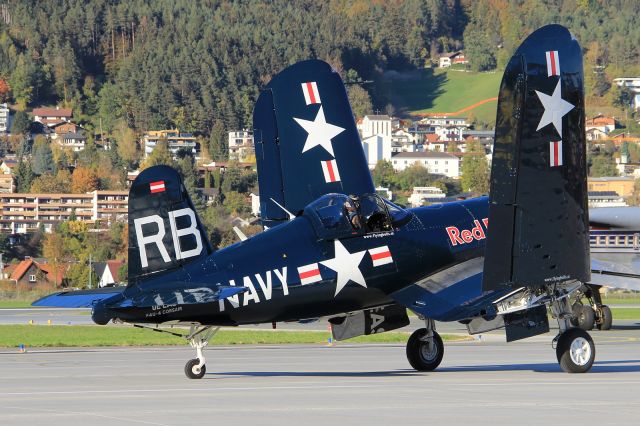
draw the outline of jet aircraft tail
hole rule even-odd
[[[589,254],[589,225],[587,204],[585,124],[582,53],[579,44],[566,28],[558,25],[548,25],[534,32],[520,46],[506,67],[499,94],[494,151],[492,163],[489,220],[483,279],[483,290],[492,290],[503,286],[520,287],[539,287],[543,285],[574,280],[588,283],[590,275]]]
[[[173,270],[210,254],[212,250],[206,231],[198,217],[197,213],[178,172],[170,167],[161,165],[146,169],[134,180],[129,193],[128,210],[129,232],[128,269],[128,285],[136,285],[148,275]]]

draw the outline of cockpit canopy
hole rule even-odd
[[[308,205],[304,211],[304,215],[310,218],[320,238],[327,239],[333,239],[353,235],[359,235],[369,233],[391,231],[410,220],[412,214],[375,194],[365,194],[358,197],[335,193],[325,195]]]

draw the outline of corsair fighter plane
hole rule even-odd
[[[444,347],[433,321],[458,321],[466,324],[471,334],[504,327],[509,342],[549,331],[547,306],[561,327],[555,340],[558,363],[567,372],[587,372],[595,358],[595,345],[586,331],[571,327],[569,296],[590,279],[585,147],[583,74],[581,48],[568,30],[555,24],[537,30],[524,41],[506,67],[499,94],[490,196],[428,207],[404,209],[376,195],[343,83],[335,70],[318,59],[301,62],[284,69],[262,90],[254,110],[254,132],[264,232],[214,252],[177,171],[160,165],[141,172],[131,187],[129,201],[129,280],[126,288],[52,294],[33,304],[41,306],[93,306],[92,317],[97,324],[119,321],[152,328],[162,324],[190,324],[187,338],[198,355],[186,364],[187,377],[202,378],[207,368],[202,350],[219,326],[329,319],[336,340],[397,329],[408,324],[407,308],[416,313],[426,324],[410,336],[405,350],[409,362],[417,371],[433,371],[443,359]]]

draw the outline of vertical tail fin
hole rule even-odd
[[[145,275],[174,269],[210,254],[212,250],[207,235],[177,171],[167,166],[154,166],[143,171],[132,184],[129,194],[129,202],[128,219],[129,223],[128,274],[129,284],[135,284]]]
[[[584,125],[584,100],[582,54],[578,43],[566,28],[559,25],[548,25],[534,32],[520,46],[508,64],[501,84],[497,110],[495,143],[492,163],[489,223],[482,288],[489,290],[505,285],[518,286],[539,286],[546,283],[571,280],[588,281],[590,275],[586,178],[586,149]]]

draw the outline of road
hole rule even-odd
[[[193,354],[191,348],[46,349],[20,354],[12,350],[0,350],[0,425],[154,425],[247,424],[276,425],[301,423],[305,425],[350,424],[555,424],[565,419],[573,424],[637,424],[640,411],[640,339],[620,335],[620,331],[594,332],[597,348],[597,360],[589,374],[572,375],[561,372],[548,341],[525,341],[508,344],[486,341],[448,343],[443,363],[437,372],[418,373],[410,369],[405,357],[403,345],[340,345],[209,347],[206,352],[208,372],[201,381],[188,380],[182,373],[183,365]]]

